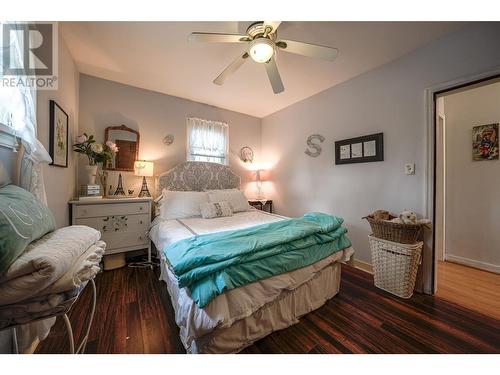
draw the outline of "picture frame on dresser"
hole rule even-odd
[[[93,228],[101,232],[101,239],[107,244],[104,256],[138,250],[147,250],[148,256],[148,261],[151,265],[151,242],[148,235],[148,231],[151,223],[152,202],[152,198],[148,197],[141,198],[136,197],[132,198],[110,199],[96,199],[74,200],[70,201],[70,219],[72,225],[85,225]]]

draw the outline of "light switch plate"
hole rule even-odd
[[[408,175],[414,175],[415,173],[415,164],[413,163],[409,163],[405,164],[405,174]]]

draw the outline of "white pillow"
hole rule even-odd
[[[178,219],[190,217],[201,216],[200,204],[208,202],[208,195],[206,192],[184,191],[169,191],[165,189],[162,192],[162,196],[160,210],[160,217],[165,220],[172,219]]]
[[[200,204],[201,214],[204,219],[208,219],[220,217],[227,217],[233,215],[233,211],[229,202],[225,201],[219,202],[209,202]]]
[[[208,198],[210,202],[216,202],[227,201],[231,206],[234,212],[238,212],[249,211],[251,208],[246,197],[240,190],[236,189],[225,189],[223,190],[214,190],[208,191]]]

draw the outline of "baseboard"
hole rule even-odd
[[[499,274],[500,274],[500,266],[485,262],[470,259],[452,255],[448,254],[445,254],[445,260],[472,267]]]
[[[373,274],[373,269],[371,264],[355,259],[352,259],[351,262],[348,263],[353,266],[368,273]]]

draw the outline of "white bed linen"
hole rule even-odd
[[[246,212],[237,213],[233,216],[212,219],[190,218],[178,220],[162,220],[158,218],[153,222],[150,232],[150,237],[160,251],[161,261],[161,274],[160,279],[166,282],[173,303],[177,324],[180,328],[180,337],[185,347],[190,351],[197,347],[196,340],[206,342],[208,337],[212,337],[215,330],[219,331],[227,329],[237,322],[249,317],[267,304],[284,297],[288,292],[294,290],[318,277],[324,269],[336,262],[349,260],[354,252],[352,248],[345,249],[309,266],[303,268],[251,283],[235,289],[230,290],[218,296],[201,310],[191,298],[188,289],[178,287],[177,280],[167,265],[161,249],[179,240],[190,237],[195,234],[203,234],[243,228],[285,219],[281,216],[269,214],[256,210]],[[333,291],[324,293],[330,299],[338,289],[338,285],[331,285],[324,288],[329,288]]]

